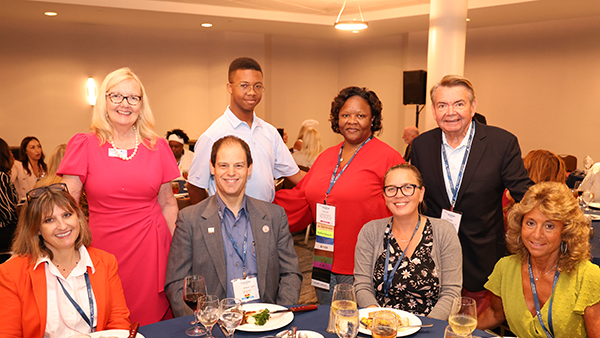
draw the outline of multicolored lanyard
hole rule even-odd
[[[65,288],[61,281],[60,281],[59,277],[56,277],[65,295],[79,313],[84,320],[91,328],[91,332],[96,331],[93,325],[94,315],[94,305],[91,286],[87,270],[84,275],[86,283],[87,290],[89,302],[90,312],[90,316],[89,318],[77,303],[71,296]]]
[[[555,271],[553,284],[552,291],[549,302],[548,318],[549,330],[545,326],[542,319],[539,299],[533,274],[531,264],[531,257],[529,257],[528,267],[530,282],[531,287],[535,305],[537,317],[545,333],[548,338],[553,338],[554,336],[552,317],[552,313],[553,293],[559,277],[560,273],[558,269]]]
[[[334,185],[356,155],[362,147],[374,137],[372,133],[358,148],[354,153],[350,159],[338,174],[336,176],[336,172],[338,171],[340,164],[342,160],[342,153],[345,143],[341,147],[339,153],[338,161],[336,166],[333,172],[330,180],[330,184],[325,197],[324,203],[326,206],[328,196]]]
[[[388,271],[390,252],[390,237],[392,234],[392,229],[393,217],[388,225],[390,230],[387,237],[386,252],[386,256],[385,260],[383,281],[384,283],[384,291],[385,297],[388,297],[389,289],[391,288],[391,284],[394,276],[401,262],[405,255],[406,251],[412,240],[414,236],[417,232],[420,226],[421,220],[421,215],[419,215],[418,222],[416,227],[408,243],[395,265],[388,278]]]
[[[451,211],[453,211],[456,201],[460,185],[462,181],[462,177],[468,156],[471,148],[473,136],[475,131],[475,124],[474,120],[471,124],[471,129],[467,145],[461,166],[458,174],[457,181],[455,187],[453,184],[450,168],[444,144],[441,145],[443,157],[448,179],[451,190],[453,195],[451,203]]]

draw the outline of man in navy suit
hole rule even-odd
[[[481,124],[473,120],[477,105],[473,86],[468,79],[454,75],[447,75],[431,89],[431,95],[433,116],[439,127],[429,131],[414,139],[412,145],[411,161],[421,172],[426,186],[425,201],[427,208],[426,215],[448,219],[457,229],[463,250],[463,294],[474,297],[482,307],[486,307],[486,299],[489,295],[483,286],[497,261],[506,254],[506,248],[502,204],[503,190],[508,189],[515,200],[520,201],[526,191],[533,183],[529,178],[521,157],[521,151],[516,137],[509,132],[499,128]]]
[[[249,197],[245,194],[246,182],[252,171],[252,159],[249,147],[246,142],[236,136],[228,135],[213,143],[210,161],[211,174],[215,177],[217,193],[199,203],[180,210],[170,249],[167,267],[165,290],[175,317],[192,314],[183,301],[182,291],[184,278],[189,275],[204,275],[208,294],[216,295],[219,299],[236,297],[243,300],[290,305],[298,303],[302,279],[285,210],[279,206]]]

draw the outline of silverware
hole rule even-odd
[[[290,338],[297,338],[297,326],[296,328],[295,326],[291,328],[291,331]]]
[[[289,329],[278,333],[275,335],[271,335],[259,337],[260,338],[281,338],[289,334],[290,330]]]
[[[139,322],[133,322],[130,327],[128,338],[135,338],[137,335],[138,330],[140,325]]]

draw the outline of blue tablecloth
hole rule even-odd
[[[269,332],[250,332],[236,331],[233,338],[258,338],[267,335],[273,335],[281,331],[295,326],[300,330],[310,330],[319,332],[326,338],[337,338],[337,335],[326,332],[328,322],[330,307],[325,305],[319,305],[318,310],[307,312],[294,314],[294,319],[288,326]],[[191,326],[190,323],[193,319],[193,316],[187,316],[143,326],[138,331],[147,338],[188,338],[185,332]],[[444,331],[449,322],[424,317],[420,317],[421,321],[425,324],[433,322],[434,326],[429,328],[422,328],[416,333],[409,336],[417,338],[431,337],[439,338],[444,336]],[[217,324],[213,329],[212,333],[215,338],[225,338]],[[482,331],[477,330],[472,334],[482,337],[490,337],[490,335]],[[358,337],[368,337],[361,334]]]

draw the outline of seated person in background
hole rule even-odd
[[[291,153],[295,153],[296,152],[301,151],[303,142],[304,134],[306,130],[311,128],[315,130],[316,126],[320,123],[316,120],[312,119],[308,119],[304,121],[303,122],[299,131],[297,139],[294,144],[294,146],[290,149]]]
[[[319,133],[316,129],[312,128],[308,128],[305,132],[303,138],[302,147],[300,151],[292,154],[292,155],[298,166],[310,168],[323,150],[321,142],[321,137]]]
[[[19,155],[19,160],[15,160],[11,172],[11,179],[19,195],[19,200],[24,200],[27,192],[34,188],[35,183],[46,175],[47,167],[46,163],[44,162],[45,156],[43,152],[41,144],[37,138],[32,136],[28,136],[23,139],[20,146]]]
[[[165,290],[175,317],[192,314],[183,301],[182,290],[184,278],[189,275],[204,275],[208,293],[215,295],[221,299],[228,297],[240,298],[244,301],[259,300],[263,303],[273,303],[290,305],[298,303],[302,278],[286,215],[283,208],[245,195],[246,180],[252,171],[252,159],[249,147],[244,141],[232,135],[217,140],[212,147],[210,165],[211,174],[215,177],[217,193],[198,204],[185,208],[180,211],[168,258]],[[242,277],[252,285],[250,295],[256,298],[244,298],[239,281]]]
[[[354,276],[357,303],[359,307],[389,307],[442,320],[448,320],[453,299],[460,296],[462,285],[462,255],[460,243],[455,229],[448,221],[422,216],[419,211],[422,204],[425,191],[421,174],[414,166],[407,164],[398,164],[389,169],[384,178],[383,194],[387,205],[393,216],[371,221],[365,225],[359,233],[355,253]]]
[[[180,129],[173,129],[167,133],[167,140],[177,162],[181,176],[174,180],[187,180],[190,167],[194,157],[194,153],[186,148],[186,144],[189,142],[189,138],[187,134]]]
[[[408,126],[410,127],[406,127],[403,133],[403,139],[407,146],[405,150],[405,153],[403,157],[405,161],[409,161],[410,157],[412,143],[413,139],[417,137],[420,133],[417,127],[415,126]]]
[[[33,188],[48,186],[55,183],[59,183],[62,181],[62,177],[57,175],[56,173],[65,154],[67,144],[61,144],[55,148],[49,158],[48,163],[48,169],[46,175],[38,180]]]
[[[591,191],[594,195],[594,202],[600,201],[600,162],[595,164],[588,170],[587,174],[581,183],[578,189],[580,191]]]
[[[0,138],[0,264],[10,257],[10,246],[17,222],[17,215],[16,208],[18,201],[18,194],[10,178],[10,174],[14,159],[12,154],[8,145],[4,140]]]
[[[288,139],[288,135],[284,128],[277,128],[277,130],[281,137],[285,145],[286,144],[287,146]]]
[[[541,149],[530,151],[523,159],[524,165],[528,172],[530,178],[534,183],[547,182],[545,181],[564,183],[566,182],[566,167],[564,161],[557,155],[550,151]],[[503,201],[503,206],[505,214],[515,202],[508,190],[505,190]]]
[[[129,313],[122,289],[115,257],[101,250],[88,247],[92,240],[90,230],[83,214],[63,182],[48,186],[34,189],[27,193],[27,200],[20,218],[12,249],[15,255],[0,266],[0,317],[2,321],[0,328],[0,337],[67,337],[110,329],[130,329]]]
[[[513,255],[502,258],[496,265],[485,286],[492,294],[492,306],[478,316],[478,328],[482,329],[493,328],[507,320],[511,331],[520,337],[557,337],[598,337],[600,333],[600,268],[590,262],[589,226],[570,190],[564,183],[542,182],[531,187],[520,203],[515,205],[508,214],[507,247]]]

